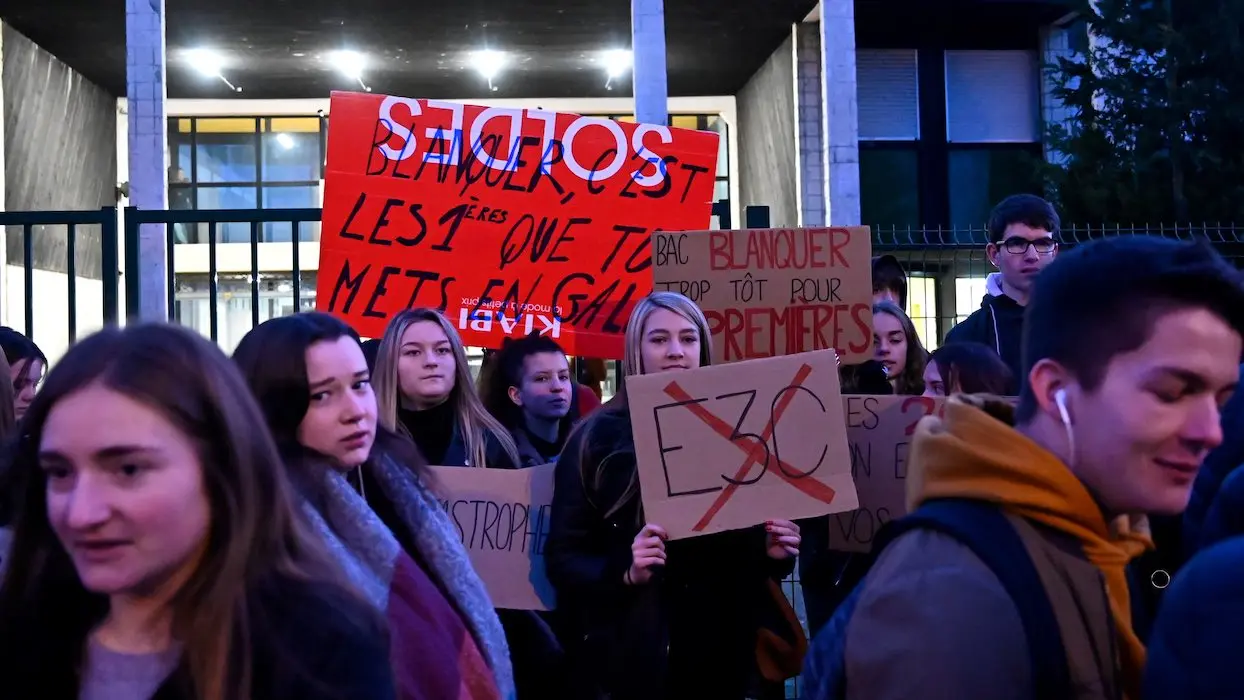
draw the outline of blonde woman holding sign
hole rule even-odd
[[[779,580],[792,571],[800,546],[799,528],[789,521],[773,520],[762,526],[669,543],[661,525],[645,522],[640,498],[633,432],[624,387],[616,397],[592,415],[570,438],[557,464],[550,530],[545,553],[549,577],[557,592],[560,612],[570,630],[566,638],[583,697],[607,696],[614,700],[702,697],[718,700],[743,700],[756,665],[756,639],[769,599],[770,580]],[[626,329],[624,369],[627,376],[694,369],[711,363],[711,339],[703,312],[684,295],[658,291],[637,303]]]

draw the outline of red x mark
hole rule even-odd
[[[779,468],[769,470],[800,491],[827,504],[832,502],[836,494],[833,488],[811,478],[790,477],[786,472],[801,473],[769,453],[769,468],[776,462]],[[734,432],[733,427],[698,403],[689,403],[684,406],[718,434],[729,441]],[[705,514],[692,529],[696,531],[703,531],[739,488],[739,484],[729,482]],[[730,441],[748,455],[734,477],[735,482],[742,481],[753,466],[761,462],[758,453],[764,453],[758,443],[749,448],[736,442]],[[786,392],[779,400],[772,417],[760,435],[762,441],[768,442],[778,422],[793,399],[795,392]],[[692,397],[675,382],[671,382],[664,390],[666,394],[680,402],[694,401]],[[811,373],[813,367],[803,363],[793,379],[792,386],[801,386]]]

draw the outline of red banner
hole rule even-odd
[[[717,134],[529,109],[479,106],[369,94],[332,93],[316,309],[339,315],[365,337],[380,337],[391,314],[413,307],[439,307],[457,327],[468,345],[499,348],[505,338],[540,332],[555,338],[570,355],[614,359],[622,358],[622,333],[635,303],[652,290],[651,234],[655,231],[705,229],[710,222],[718,148]]]

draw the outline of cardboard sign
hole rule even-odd
[[[819,351],[683,371],[663,372],[627,378],[627,394],[632,421],[643,505],[647,522],[661,525],[675,539],[749,527],[774,518],[791,520],[856,509],[857,500],[849,469],[850,461],[834,351]]]
[[[316,309],[338,315],[365,337],[380,337],[391,314],[419,306],[439,308],[456,325],[467,345],[500,348],[504,339],[538,332],[555,338],[571,356],[622,359],[622,333],[635,303],[651,291],[650,235],[657,230],[706,229],[711,219],[719,136],[712,133],[527,109],[480,106],[370,94],[332,93]]]
[[[876,535],[883,525],[906,514],[906,495],[907,457],[918,420],[930,415],[942,416],[946,399],[915,396],[849,396],[842,398],[851,453],[851,470],[858,493],[859,509],[837,514],[830,517],[829,548],[842,551],[868,552]]]
[[[432,467],[443,497],[441,502],[460,534],[476,571],[484,583],[496,608],[527,610],[549,610],[555,607],[554,591],[546,576],[544,561],[544,548],[548,535],[553,492],[554,464],[513,470],[458,467]]]
[[[654,288],[680,292],[699,304],[708,320],[714,343],[714,361],[720,363],[833,348],[848,365],[873,358],[872,331],[871,235],[868,226],[807,229],[769,229],[653,234]]]

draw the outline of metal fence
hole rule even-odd
[[[215,341],[220,340],[220,246],[245,245],[249,256],[247,268],[244,272],[250,300],[250,326],[254,327],[264,320],[260,302],[265,275],[274,272],[261,263],[261,245],[275,243],[265,232],[270,224],[289,225],[289,258],[277,261],[277,273],[289,269],[291,299],[300,300],[303,295],[303,275],[300,243],[317,241],[322,210],[317,208],[218,210],[143,210],[129,206],[125,210],[125,231],[126,251],[136,251],[127,256],[127,269],[137,269],[140,232],[143,226],[163,226],[166,243],[168,318],[183,321],[179,306],[178,263],[179,253],[196,253],[198,247],[206,246],[207,328],[198,328]],[[140,306],[140,291],[137,276],[130,276],[126,285],[127,316],[136,317]],[[240,226],[248,228],[245,244],[221,243],[223,226]],[[226,273],[237,273],[236,266],[230,266]],[[303,305],[297,302],[292,308],[299,311]]]
[[[21,328],[44,346],[61,342],[67,347],[86,328],[79,323],[87,316],[90,327],[119,321],[120,281],[124,281],[126,317],[135,318],[141,303],[138,274],[121,274],[119,252],[124,249],[125,271],[139,270],[139,234],[142,226],[162,226],[167,244],[167,289],[169,318],[190,326],[230,349],[239,331],[244,332],[269,317],[314,306],[316,260],[306,260],[305,244],[317,249],[321,209],[173,210],[153,211],[125,208],[123,238],[117,236],[118,211],[112,207],[96,211],[0,212],[7,236],[5,275],[21,275],[20,285],[11,279],[0,280],[8,324]],[[994,270],[985,253],[989,232],[983,228],[872,228],[874,255],[892,253],[908,271],[908,309],[926,345],[936,345],[956,322],[979,306],[986,276]],[[1100,238],[1122,235],[1153,235],[1182,239],[1205,238],[1238,267],[1244,262],[1244,230],[1232,224],[1065,226],[1059,235],[1064,248]],[[798,578],[793,575],[783,586],[806,625]],[[767,226],[767,213],[748,208],[745,226]],[[221,300],[249,307],[249,313],[231,315]],[[798,679],[786,684],[786,698],[800,698]],[[81,290],[91,285],[93,298],[83,301]],[[50,356],[58,356],[63,347],[44,347]],[[207,313],[197,313],[190,307],[202,301]],[[20,295],[20,306],[11,298]]]
[[[237,335],[269,317],[314,306],[316,272],[318,249],[320,209],[170,210],[152,211],[126,208],[122,219],[114,208],[86,211],[0,212],[7,235],[5,281],[0,289],[7,324],[23,329],[40,343],[68,344],[85,331],[118,320],[122,296],[128,317],[138,314],[140,287],[137,274],[122,274],[119,263],[124,250],[125,270],[139,270],[139,230],[145,226],[162,226],[167,243],[168,316],[197,329],[229,348]],[[926,345],[936,346],[954,324],[979,306],[986,277],[993,269],[984,252],[989,233],[982,228],[873,228],[873,254],[892,253],[909,271],[909,311]],[[1244,263],[1244,231],[1232,224],[1066,226],[1060,234],[1065,247],[1106,236],[1141,235],[1207,239],[1237,265]],[[766,226],[767,211],[748,207],[744,225]],[[118,237],[118,220],[124,220],[123,237]]]
[[[0,224],[5,231],[4,264],[0,271],[0,300],[9,323],[21,329],[30,337],[52,337],[66,344],[74,342],[82,329],[92,330],[119,320],[119,265],[117,241],[117,210],[107,207],[90,211],[0,212]]]

